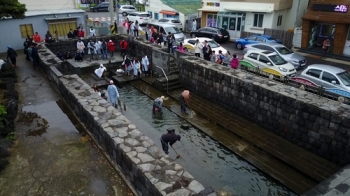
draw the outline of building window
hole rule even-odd
[[[282,22],[282,15],[279,15],[278,17],[277,26],[281,26]]]
[[[207,14],[207,27],[217,27],[217,15],[215,14]]]
[[[153,13],[150,11],[148,11],[148,13],[150,16],[150,18],[153,18]]]
[[[253,26],[256,27],[262,28],[263,26],[263,22],[264,14],[254,14],[254,22]]]
[[[159,13],[154,13],[154,17],[157,21],[159,18]]]
[[[29,35],[31,37],[34,35],[33,28],[32,24],[22,24],[24,25],[20,25],[20,30],[22,39],[23,38],[25,38]]]
[[[170,18],[179,19],[179,15],[173,15],[163,14],[163,18]]]
[[[48,23],[48,28],[51,34],[53,35],[55,31],[57,31],[59,37],[62,36],[66,36],[70,30],[71,29],[76,29],[77,27],[77,23],[76,18],[68,18],[70,19],[65,19],[49,20]]]

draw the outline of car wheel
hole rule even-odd
[[[97,12],[97,10],[95,9],[93,9],[93,12]]]
[[[242,44],[241,43],[237,43],[236,46],[237,49],[242,50]]]
[[[192,39],[193,38],[196,38],[195,34],[191,34]]]

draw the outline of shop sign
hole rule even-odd
[[[336,12],[343,13],[347,13],[348,11],[349,6],[347,5],[343,5],[339,4],[337,5],[321,4],[313,4],[313,10],[318,11]]]
[[[206,6],[213,7],[220,7],[220,3],[218,2],[206,2]]]

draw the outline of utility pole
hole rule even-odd
[[[118,26],[119,24],[119,0],[116,0],[116,22]]]
[[[114,0],[109,0],[110,6],[109,5],[110,19],[110,25],[114,24],[113,23],[114,17]]]

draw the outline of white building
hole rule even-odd
[[[229,31],[232,38],[239,38],[242,31],[257,33],[263,33],[265,28],[284,30],[293,29],[296,27],[301,26],[302,19],[301,18],[307,10],[309,0],[220,0],[202,1],[202,8],[197,9],[202,12],[202,20],[201,25],[202,27],[209,26],[221,27],[226,29]]]
[[[27,36],[32,36],[36,31],[41,35],[41,39],[45,39],[45,35],[48,30],[53,35],[57,30],[59,38],[66,38],[70,29],[76,29],[78,26],[85,27],[85,11],[76,8],[76,0],[66,0],[62,1],[52,0],[19,0],[19,2],[26,5],[27,11],[24,19],[15,19],[9,18],[0,20],[0,27],[7,27],[5,28],[1,28],[2,34],[0,38],[0,53],[6,52],[7,48],[7,45],[11,45],[14,49],[18,50],[23,49],[23,44]]]
[[[192,21],[193,19],[200,18],[200,12],[196,11],[201,7],[201,0],[145,0],[145,11],[149,13],[155,21],[164,18],[176,18],[180,20],[183,26],[183,29],[187,29],[191,28],[190,22],[186,23],[187,20]]]

